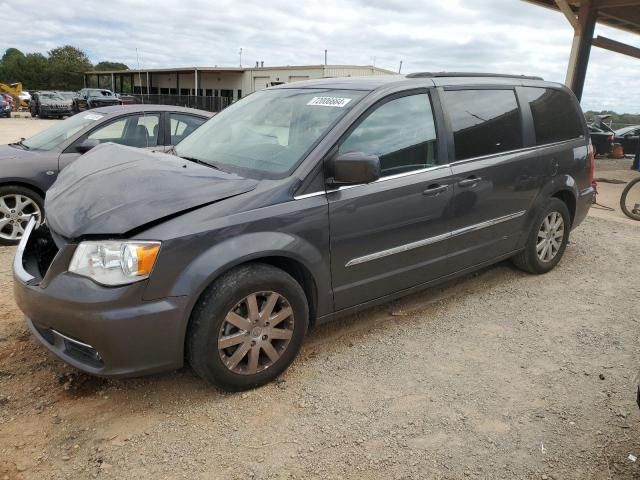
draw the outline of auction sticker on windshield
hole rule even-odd
[[[88,114],[83,117],[85,119],[96,121],[101,119],[104,116],[100,115],[91,113],[92,114]]]
[[[347,105],[351,100],[350,98],[326,97],[315,97],[306,104],[309,105],[317,106],[336,107],[341,108]]]

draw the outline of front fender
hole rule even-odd
[[[36,153],[35,152],[19,152],[14,158],[0,159],[0,184],[20,184],[28,186],[37,191],[44,192],[48,189],[55,180],[58,172],[58,157],[57,153],[45,154]]]
[[[193,295],[195,291],[199,295],[214,279],[235,266],[261,258],[279,256],[288,258],[296,261],[305,267],[312,275],[317,285],[328,285],[330,277],[321,253],[316,247],[300,237],[286,233],[274,232],[256,232],[242,235],[232,238],[215,245],[195,258],[185,269],[169,292],[169,296]]]
[[[319,248],[300,236],[282,232],[252,232],[228,238],[207,248],[200,254],[192,258],[187,265],[182,266],[180,274],[171,282],[163,281],[163,270],[155,271],[144,295],[145,301],[164,297],[189,296],[187,316],[183,321],[185,329],[191,311],[203,291],[216,279],[230,269],[241,264],[271,257],[283,257],[296,262],[308,271],[315,284],[317,296],[317,316],[329,313],[333,308],[330,278],[329,263]],[[186,247],[182,241],[174,247],[168,246],[169,250],[189,248],[200,250],[198,243],[207,241],[206,237],[193,239],[194,244]],[[169,253],[168,258],[176,258]]]

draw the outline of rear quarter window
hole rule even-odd
[[[533,119],[537,145],[541,145],[574,139],[584,136],[583,124],[580,117],[581,113],[578,109],[575,101],[567,92],[555,89],[532,87],[523,88],[525,99],[529,104]]]

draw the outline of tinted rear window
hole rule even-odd
[[[459,90],[459,91],[445,91],[445,102],[454,135],[455,151],[457,160],[499,153],[523,147],[521,117],[514,90]]]
[[[576,103],[568,93],[560,90],[530,87],[524,89],[526,99],[529,103],[532,113],[537,145],[552,143],[577,138],[584,135],[583,126],[580,118],[581,114],[576,107]]]

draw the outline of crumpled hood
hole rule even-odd
[[[71,239],[90,234],[118,235],[126,233],[136,228],[174,214],[250,191],[256,187],[257,181],[222,172],[209,167],[184,160],[176,156],[112,144],[103,144],[93,149],[63,170],[54,184],[47,192],[45,201],[46,219],[50,228],[59,235]]]

